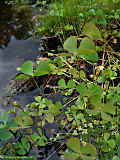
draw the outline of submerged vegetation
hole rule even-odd
[[[15,79],[27,80],[32,79],[35,86],[39,89],[40,93],[35,99],[33,103],[22,107],[18,102],[14,102],[12,107],[8,113],[2,113],[0,116],[0,143],[1,141],[0,154],[1,158],[10,157],[24,159],[26,156],[29,159],[44,159],[49,160],[57,156],[56,159],[75,160],[120,160],[120,8],[120,1],[118,0],[63,0],[55,0],[50,3],[48,8],[49,12],[37,19],[40,24],[33,33],[43,39],[43,45],[45,49],[42,57],[37,59],[36,64],[31,61],[26,62],[20,67],[21,73]],[[43,80],[41,85],[37,83],[38,79]],[[14,115],[12,120],[8,120],[11,115]],[[45,4],[46,1],[39,2]]]

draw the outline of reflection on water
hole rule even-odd
[[[14,36],[17,40],[26,39],[30,36],[30,32],[32,27],[32,12],[31,8],[25,7],[26,6],[16,7],[12,7],[12,5],[2,4],[0,6],[0,48],[4,48],[7,47],[7,46],[10,41],[12,36]]]
[[[2,6],[0,3],[0,111],[6,110],[8,108],[5,108],[3,104],[4,104],[5,100],[4,98],[7,86],[10,80],[15,76],[16,72],[16,68],[21,66],[26,60],[35,60],[38,54],[38,49],[40,46],[40,42],[38,41],[32,40],[32,38],[27,38],[30,37],[30,33],[32,25],[32,12],[31,8],[27,8],[24,6],[19,7],[19,8],[14,6],[14,9],[11,5],[7,5],[3,3]]]

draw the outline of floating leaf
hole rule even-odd
[[[93,40],[102,40],[101,34],[99,30],[95,25],[94,23],[90,22],[88,23],[86,23],[83,29],[83,32],[82,33],[87,36]]]
[[[21,68],[21,72],[23,72],[23,73],[28,75],[33,76],[33,62],[32,61],[28,61],[24,63]]]
[[[65,41],[63,46],[65,50],[69,51],[70,52],[74,52],[72,53],[76,52],[77,48],[77,38],[73,36],[70,37]]]

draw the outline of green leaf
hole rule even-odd
[[[79,138],[74,137],[70,137],[72,138],[68,139],[67,143],[66,143],[68,147],[78,153],[80,153],[80,142]]]
[[[82,95],[80,96],[87,96],[88,92],[86,85],[84,83],[80,83],[77,87],[77,91]]]
[[[45,146],[47,141],[47,138],[44,136],[43,135],[37,143],[38,146]]]
[[[79,156],[80,155],[72,152],[65,152],[64,155],[65,159],[68,160],[77,160]]]
[[[87,36],[93,40],[102,40],[101,34],[99,30],[94,24],[95,23],[90,22],[88,23],[86,23],[83,29],[83,34]]]
[[[65,41],[63,46],[65,50],[69,51],[70,52],[74,52],[72,53],[76,52],[77,48],[77,38],[73,36],[70,37]]]
[[[23,72],[23,73],[28,75],[33,76],[33,62],[32,61],[28,61],[24,63],[21,68],[21,72]]]
[[[54,121],[54,115],[50,113],[49,113],[45,115],[45,119],[50,123],[53,123]]]
[[[11,132],[9,132],[9,130],[5,128],[1,129],[0,130],[0,140],[5,140],[3,141],[10,139],[12,136]]]
[[[113,104],[109,102],[105,104],[104,103],[103,110],[104,112],[112,114],[115,114],[116,108],[117,107],[113,106]]]
[[[60,79],[58,82],[58,85],[61,87],[66,88],[66,83],[64,79]]]
[[[77,55],[81,56],[86,59],[92,62],[97,62],[98,60],[98,55],[96,51],[96,48],[93,42],[93,41],[86,37],[87,38],[83,38],[80,44],[80,47],[78,48]]]
[[[6,127],[9,129],[13,130],[17,130],[18,126],[16,122],[14,120],[10,120],[12,121],[8,122]]]
[[[39,136],[35,133],[31,135],[32,142],[33,140],[34,142],[39,139],[40,139],[40,136]]]
[[[37,65],[36,70],[33,75],[36,76],[42,76],[50,73],[50,70],[49,63],[45,61],[42,61]]]
[[[74,81],[73,80],[69,80],[67,84],[67,88],[74,88],[76,86]]]
[[[7,123],[9,115],[8,112],[4,112],[0,114],[0,120],[5,123]]]
[[[114,160],[120,160],[120,158],[117,156],[115,156],[111,159]]]
[[[66,31],[71,30],[73,30],[73,26],[68,24],[64,26],[64,28]]]
[[[107,143],[103,143],[101,146],[101,150],[104,152],[109,152],[109,148]]]
[[[114,139],[110,139],[108,142],[109,146],[114,149],[115,145],[116,145]]]
[[[59,53],[57,54],[63,57],[69,57],[73,55],[69,53],[68,53]]]
[[[77,119],[82,120],[84,119],[84,115],[82,113],[78,113],[77,115]]]
[[[80,79],[85,80],[86,79],[86,75],[84,71],[82,70],[80,70],[79,75]]]
[[[109,139],[110,135],[110,133],[104,133],[104,140],[107,141]]]
[[[81,158],[85,160],[95,160],[97,156],[97,153],[96,149],[92,144],[86,143],[86,144],[80,147]]]
[[[29,76],[22,74],[19,75],[14,78],[14,80],[23,79],[28,79],[29,77]]]
[[[24,155],[25,153],[25,152],[24,148],[22,144],[18,142],[16,142],[14,146],[15,148],[17,153],[21,155]]]
[[[87,49],[96,50],[96,49],[95,45],[93,41],[87,37],[86,37],[84,38],[83,38],[80,44],[79,50],[80,49]]]
[[[100,24],[105,25],[107,24],[107,22],[105,18],[99,18],[98,22],[96,23]]]
[[[104,14],[103,10],[99,9],[96,11],[96,15],[99,16],[104,16]]]
[[[86,86],[88,86],[90,96],[97,96],[101,97],[103,92],[100,86],[99,86],[95,84],[90,83]]]
[[[41,96],[37,96],[36,98],[35,96],[35,101],[39,102],[40,104],[41,100]]]
[[[42,136],[42,129],[40,128],[38,128],[38,133],[39,131],[40,136]]]
[[[30,145],[27,138],[23,137],[21,140],[23,147],[26,149],[27,153],[30,149]]]
[[[101,116],[104,121],[109,122],[109,121],[112,122],[113,120],[113,118],[109,115],[103,112],[101,112]]]

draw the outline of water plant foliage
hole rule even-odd
[[[38,96],[35,97],[33,102],[22,107],[18,102],[14,102],[12,107],[9,111],[9,113],[4,113],[0,115],[0,139],[3,144],[0,149],[0,154],[10,156],[30,156],[40,158],[39,150],[41,152],[46,148],[55,147],[50,154],[44,152],[42,159],[49,159],[59,152],[59,157],[63,157],[68,160],[116,160],[120,159],[120,135],[119,131],[120,123],[120,59],[119,55],[120,49],[118,46],[120,36],[119,33],[119,27],[120,13],[119,9],[120,1],[110,0],[97,0],[83,1],[79,0],[57,1],[57,0],[50,3],[50,11],[40,19],[42,19],[43,24],[37,28],[35,32],[40,36],[45,33],[48,46],[46,50],[47,54],[47,57],[41,57],[41,59],[35,63],[28,61],[23,64],[20,69],[21,74],[16,77],[15,80],[32,79],[40,92]],[[55,42],[50,39],[57,37],[61,43],[55,51],[54,49]],[[49,38],[53,43],[53,49],[49,50]],[[10,114],[14,114],[13,120],[9,121]],[[42,84],[38,85],[37,80],[42,80]],[[112,46],[118,47],[116,52]],[[33,153],[37,149],[37,155]],[[49,92],[45,93],[48,88]]]

